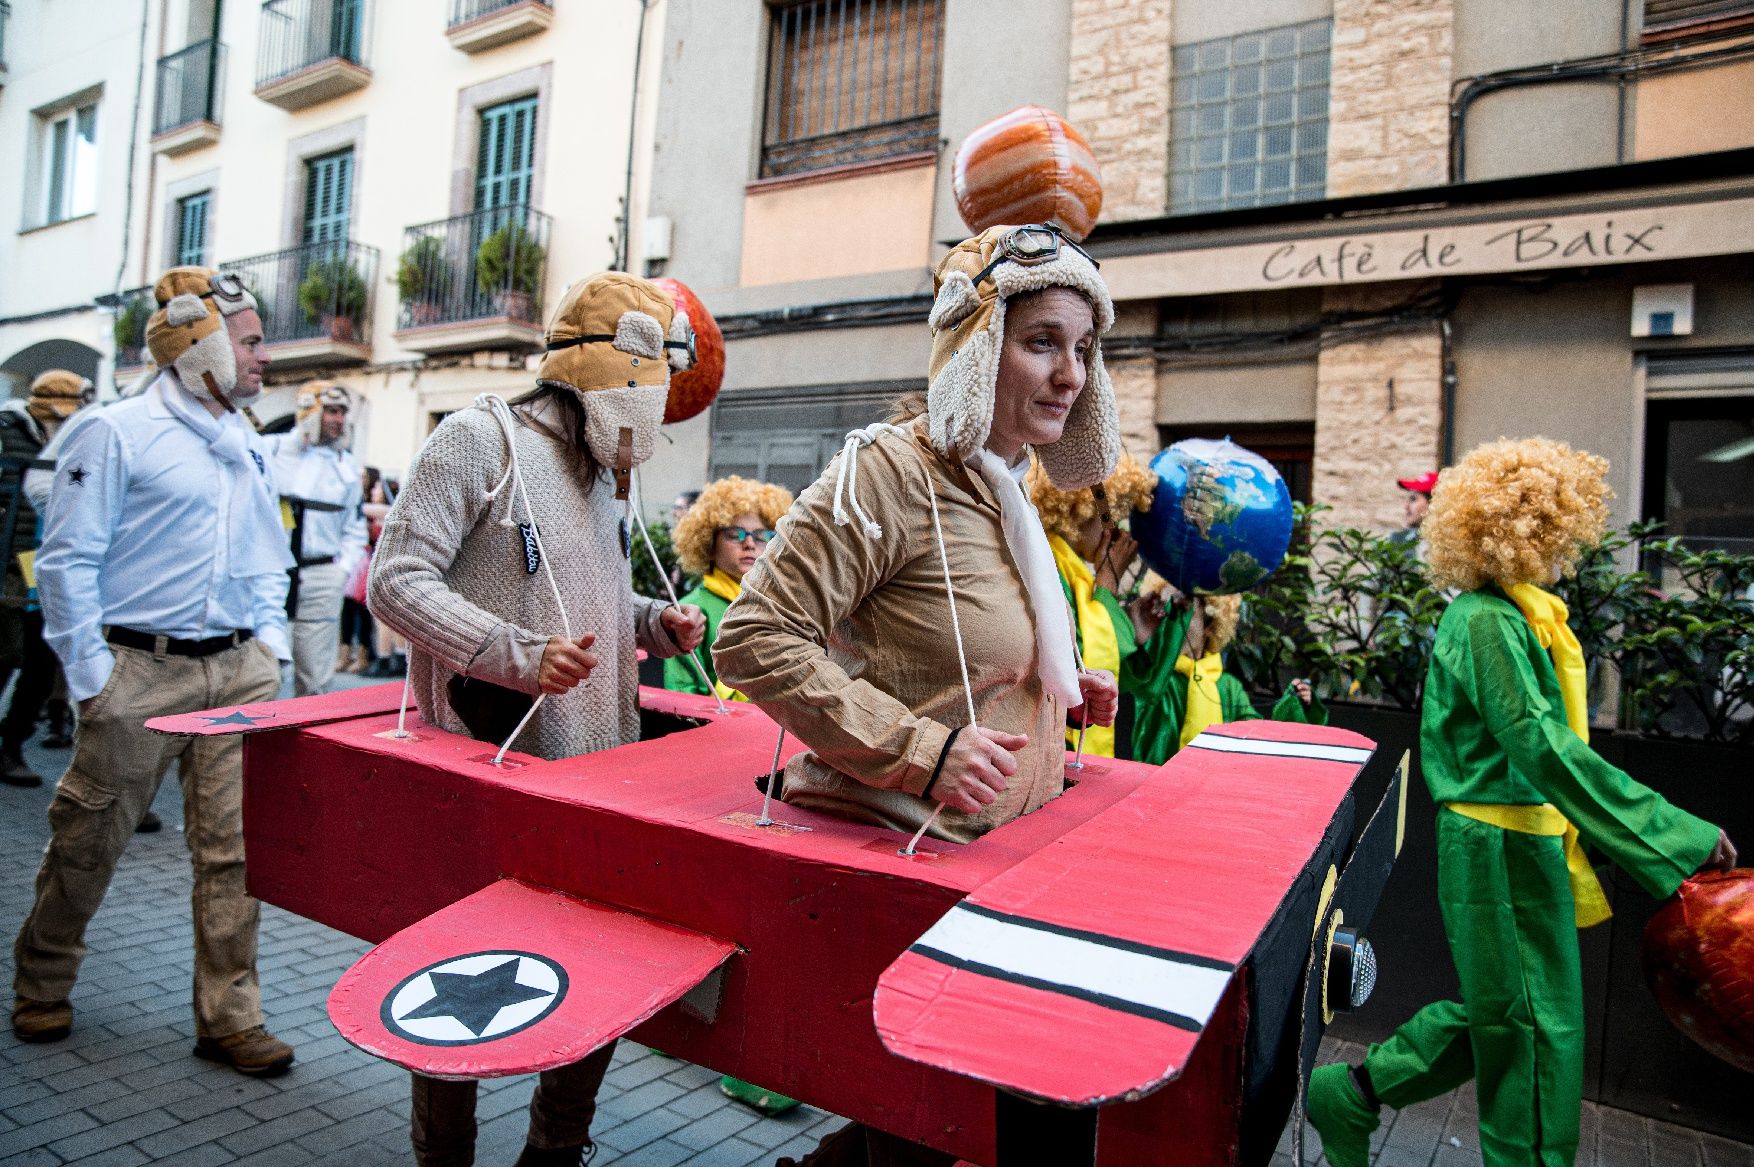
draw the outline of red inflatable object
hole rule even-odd
[[[672,374],[663,423],[670,424],[694,417],[706,409],[716,397],[724,379],[726,350],[722,332],[711,314],[695,293],[680,281],[670,278],[663,278],[653,281],[672,296],[680,309],[686,313],[695,329],[698,356],[692,369]]]
[[[1754,1072],[1754,868],[1740,868],[1730,871],[1701,874],[1688,879],[1651,919],[1643,934],[1642,961],[1647,982],[1666,1016],[1684,1033],[1708,1051],[1742,1070]]]
[[[1103,196],[1100,170],[1091,148],[1075,127],[1055,112],[1038,105],[1023,105],[977,128],[965,138],[954,160],[953,188],[959,210],[966,224],[975,234],[998,224],[1055,223],[1076,240],[1086,237],[1098,218]]]

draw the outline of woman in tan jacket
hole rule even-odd
[[[937,295],[929,320],[934,340],[925,413],[851,434],[844,450],[779,523],[775,543],[744,580],[742,595],[725,616],[713,654],[720,679],[743,692],[810,748],[787,764],[783,800],[906,832],[926,825],[937,838],[962,844],[1044,804],[1064,789],[1063,727],[1069,718],[1111,723],[1117,700],[1112,676],[1080,669],[1068,613],[1041,523],[1020,485],[1032,447],[1049,475],[1068,490],[1104,480],[1120,452],[1114,395],[1102,365],[1098,337],[1113,324],[1112,302],[1092,260],[1054,227],[995,227],[953,249],[936,270]]]

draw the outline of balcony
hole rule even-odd
[[[226,271],[236,274],[258,300],[264,323],[264,342],[275,368],[302,369],[364,364],[370,360],[374,295],[379,267],[379,252],[374,248],[346,240],[311,244],[219,265]]]
[[[11,11],[10,3],[6,0],[0,0],[0,87],[3,87],[8,75],[8,68],[6,62],[6,40]]]
[[[452,0],[447,36],[453,47],[468,53],[477,53],[546,31],[553,20],[552,0]]]
[[[372,79],[366,52],[370,18],[367,0],[269,0],[262,7],[255,95],[287,111],[297,111],[362,88]]]
[[[153,288],[149,286],[128,290],[102,301],[116,313],[112,324],[114,347],[114,380],[118,390],[134,382],[151,362],[146,349],[145,333],[148,320],[157,307]]]
[[[502,207],[408,228],[396,278],[400,303],[396,340],[405,349],[426,354],[488,350],[533,351],[543,347],[542,302],[551,217],[524,206]]]
[[[158,61],[156,100],[151,143],[154,149],[169,156],[177,156],[217,143],[221,134],[218,104],[225,58],[225,47],[215,39],[196,43]]]

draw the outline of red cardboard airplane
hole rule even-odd
[[[1265,1162],[1296,1093],[1298,1063],[1313,1053],[1305,994],[1342,1006],[1355,989],[1328,964],[1329,894],[1354,845],[1354,790],[1374,746],[1349,731],[1263,721],[1212,727],[1163,767],[1087,758],[1060,799],[965,846],[927,839],[908,857],[906,836],[776,803],[764,825],[759,788],[774,760],[777,727],[755,706],[642,688],[645,741],[557,762],[511,753],[495,767],[493,746],[433,729],[411,712],[406,737],[396,731],[399,685],[155,719],[151,728],[177,734],[243,733],[249,889],[261,899],[378,944],[340,979],[328,1002],[333,1022],[350,1043],[412,1070],[453,1079],[520,1074],[569,1063],[621,1035],[990,1167],[1041,1161],[1178,1166]],[[1365,924],[1388,866],[1351,881],[1345,924]]]

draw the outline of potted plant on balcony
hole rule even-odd
[[[138,366],[144,364],[145,329],[153,308],[153,301],[150,293],[131,296],[121,304],[113,323],[113,334],[118,366],[126,367]]]
[[[412,327],[423,327],[439,323],[443,316],[443,305],[453,285],[454,271],[442,237],[435,235],[423,235],[415,240],[400,257],[396,278],[400,299],[409,306],[410,323]]]
[[[340,343],[353,343],[357,338],[359,324],[363,317],[368,291],[364,280],[350,261],[343,255],[335,255],[312,262],[299,288],[299,303],[307,323],[319,325],[323,334]]]
[[[503,315],[513,320],[536,323],[535,299],[540,292],[546,254],[542,246],[521,223],[511,220],[484,239],[476,252],[476,276],[479,289],[493,292],[495,303]]]

